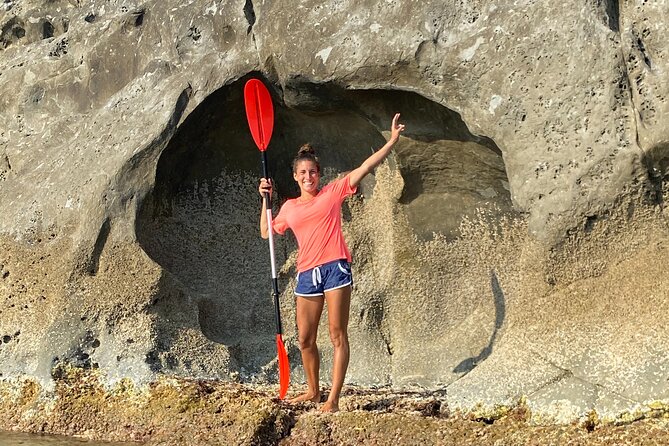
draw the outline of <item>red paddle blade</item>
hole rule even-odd
[[[290,376],[290,368],[287,354],[285,346],[283,342],[281,334],[277,334],[276,339],[278,355],[279,371],[279,380],[280,384],[279,393],[279,398],[283,400],[287,392],[289,386]]]
[[[244,92],[244,97],[247,119],[252,136],[258,148],[262,151],[266,150],[272,135],[274,118],[273,105],[269,92],[263,83],[257,79],[251,79],[245,83]]]

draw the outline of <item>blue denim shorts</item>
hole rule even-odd
[[[352,285],[353,281],[350,264],[347,260],[336,260],[302,272],[297,274],[297,284],[294,292],[297,296],[308,297],[312,297],[323,296],[325,292],[350,285]]]

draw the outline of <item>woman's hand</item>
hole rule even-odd
[[[396,113],[393,118],[392,120],[391,127],[391,135],[390,140],[396,143],[399,139],[400,133],[404,131],[405,129],[405,125],[403,124],[399,124],[400,113]]]
[[[265,198],[267,193],[271,198],[272,190],[272,185],[270,179],[261,178],[258,191],[263,198],[262,201],[262,208],[260,214],[260,220],[259,225],[261,236],[262,238],[267,239],[269,236],[268,229],[267,212],[267,201]]]
[[[270,198],[272,195],[272,188],[271,179],[267,179],[263,178],[260,180],[259,191],[260,195],[264,198],[265,194],[269,194]]]
[[[405,130],[405,124],[399,124],[400,113],[396,113],[392,119],[391,128],[391,135],[386,144],[364,161],[360,166],[349,173],[349,182],[352,187],[356,187],[365,176],[371,172],[387,157],[395,143],[399,140],[400,133]]]

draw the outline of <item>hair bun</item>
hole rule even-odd
[[[306,143],[300,147],[297,153],[298,158],[304,155],[309,155],[316,156],[316,153],[314,148],[308,143]]]
[[[320,173],[320,163],[317,156],[314,148],[308,142],[300,147],[296,156],[293,162],[293,173],[297,172],[297,166],[300,161],[307,160],[313,162],[316,166],[319,173]]]

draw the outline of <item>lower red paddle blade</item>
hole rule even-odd
[[[290,376],[290,368],[287,354],[286,349],[280,334],[277,334],[276,337],[278,356],[279,370],[279,383],[280,381],[279,398],[283,400],[287,392],[289,386]]]

